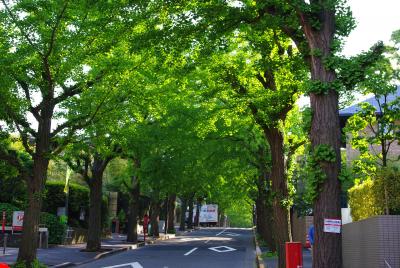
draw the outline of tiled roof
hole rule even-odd
[[[377,101],[374,96],[359,102],[351,106],[345,108],[339,111],[339,116],[348,117],[346,116],[351,116],[360,110],[360,104],[363,103],[367,102],[374,106],[378,111],[379,107],[379,106]],[[400,84],[398,87],[397,85],[397,90],[392,94],[388,95],[387,102],[391,102],[391,101],[395,100],[396,97],[400,97]],[[382,104],[383,101],[383,97],[382,97],[379,99]]]

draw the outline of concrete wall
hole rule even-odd
[[[377,216],[356,222],[343,225],[342,231],[343,233],[342,239],[343,261],[343,268],[391,268],[400,267],[400,215],[384,215],[382,216]]]

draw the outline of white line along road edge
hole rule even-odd
[[[183,255],[186,256],[192,253],[199,248],[196,248],[198,247],[194,248],[188,252]]]
[[[102,267],[105,268],[115,268],[119,267],[130,266],[132,268],[143,268],[142,264],[141,266],[140,263],[136,262],[132,262],[134,263],[129,263],[121,264],[112,266]]]

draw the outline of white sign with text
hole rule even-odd
[[[339,219],[326,219],[328,218],[324,219],[324,232],[331,233],[340,233],[341,231],[341,220]]]

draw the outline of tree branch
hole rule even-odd
[[[49,48],[47,52],[44,56],[45,60],[46,59],[51,55],[54,45],[56,37],[56,33],[61,20],[65,12],[69,1],[65,1],[64,5],[59,15],[57,16],[55,24],[52,30],[50,41]]]

